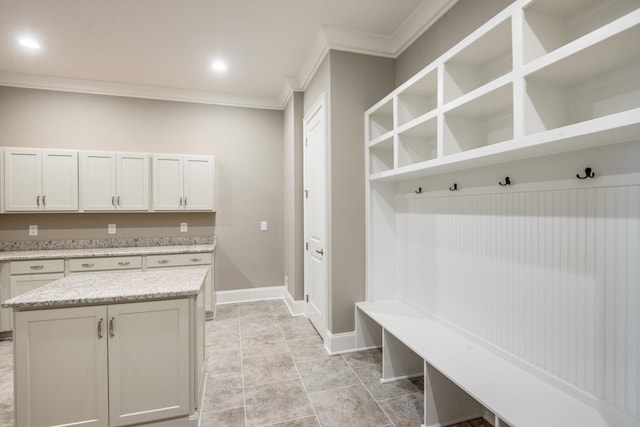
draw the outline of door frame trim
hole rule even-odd
[[[329,208],[329,198],[327,197],[330,187],[330,181],[328,172],[329,158],[330,153],[329,144],[329,133],[327,105],[325,92],[322,92],[308,111],[303,118],[303,189],[307,190],[307,147],[306,143],[308,122],[321,110],[323,116],[324,146],[325,159],[324,166],[324,183],[325,187],[324,196],[325,197],[324,208],[325,254],[323,258],[325,287],[323,312],[321,330],[318,331],[322,338],[326,341],[329,330],[329,321],[328,314],[330,311],[330,270],[331,258]],[[303,256],[304,262],[304,315],[308,318],[309,316],[307,311],[308,307],[307,297],[309,290],[309,253],[305,247]],[[303,196],[303,217],[304,241],[308,243],[308,225],[307,214],[308,210],[307,203],[307,198]]]

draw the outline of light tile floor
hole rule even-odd
[[[377,349],[334,356],[327,355],[319,335],[305,317],[292,317],[282,299],[216,306],[215,319],[206,323],[207,370],[208,378],[200,426],[231,427],[271,426],[290,427],[327,426],[382,426],[413,427],[420,426],[423,414],[423,379],[402,380],[387,384],[380,384],[381,354]],[[13,381],[12,342],[0,342],[0,427],[13,426]]]

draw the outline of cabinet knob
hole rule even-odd
[[[94,263],[84,263],[80,265],[85,268],[90,268],[94,266]]]
[[[45,267],[42,265],[33,265],[29,267],[31,268],[29,269],[36,270],[41,270]]]
[[[169,262],[169,260],[167,259],[164,259],[156,261],[159,263],[157,264],[168,264]]]

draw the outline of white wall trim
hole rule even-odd
[[[355,331],[348,332],[344,333],[332,334],[328,329],[326,332],[325,345],[325,349],[332,355],[351,352],[355,350],[356,336]]]
[[[284,286],[273,286],[271,287],[265,287],[242,289],[238,290],[218,291],[216,293],[216,303],[221,304],[236,303],[283,298]]]
[[[293,316],[299,316],[304,315],[304,300],[299,300],[297,301],[293,299],[288,290],[284,289],[283,292],[283,296],[284,300],[292,315]]]

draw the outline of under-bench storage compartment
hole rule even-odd
[[[194,253],[190,254],[155,255],[147,256],[147,268],[155,268],[166,267],[198,265],[210,265],[212,261],[212,257],[211,253]]]
[[[10,261],[10,275],[29,274],[52,273],[64,272],[64,259],[51,259],[49,260],[36,260],[14,261]]]

